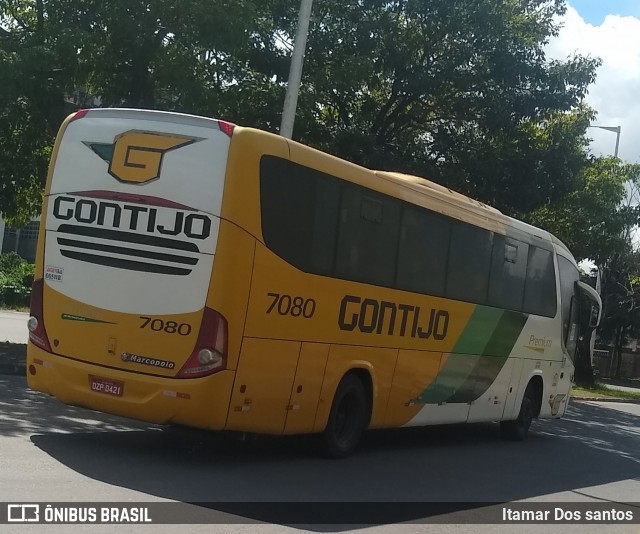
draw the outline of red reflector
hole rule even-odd
[[[81,109],[74,114],[71,120],[72,121],[78,120],[84,117],[89,111],[89,109]]]
[[[30,365],[29,368],[29,373],[32,375],[36,375],[36,367],[34,365]]]
[[[218,121],[219,129],[224,133],[230,137],[232,136],[235,126],[234,124],[224,121]]]

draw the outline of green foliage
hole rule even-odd
[[[545,59],[544,44],[558,31],[555,17],[565,11],[563,0],[408,0],[387,2],[378,0],[315,0],[295,130],[298,139],[355,162],[376,168],[407,172],[431,178],[516,216],[561,198],[576,188],[584,159],[585,130],[592,113],[581,105],[588,86],[594,79],[597,60],[577,56],[561,63]],[[77,105],[91,104],[94,96],[105,106],[127,106],[174,110],[223,118],[273,131],[278,130],[299,3],[280,0],[108,0],[0,0],[0,210],[16,224],[23,222],[37,209],[53,137],[63,117],[74,108],[64,98],[74,94]]]
[[[321,0],[315,4],[296,130],[300,139],[348,159],[375,168],[398,170],[430,178],[492,205],[512,215],[526,213],[545,203],[561,198],[576,187],[581,168],[586,164],[584,132],[593,113],[581,106],[588,86],[594,79],[597,60],[575,56],[564,62],[547,62],[543,45],[558,31],[553,17],[564,12],[564,2],[500,0],[433,0],[392,2],[345,0]]]
[[[20,226],[26,223],[40,208],[48,163],[55,134],[62,120],[69,110],[64,100],[65,88],[73,84],[74,80],[68,76],[68,63],[73,62],[74,54],[62,55],[63,50],[56,45],[57,31],[45,16],[43,0],[0,1],[0,107],[0,210],[11,225]]]
[[[0,254],[0,305],[7,307],[23,307],[29,305],[29,299],[34,276],[34,265],[29,263],[14,252]]]
[[[624,308],[626,296],[615,291],[638,273],[631,260],[628,230],[638,221],[638,208],[622,204],[625,180],[637,180],[639,169],[609,158],[588,159],[586,130],[595,113],[583,103],[588,87],[594,80],[599,60],[575,55],[563,61],[548,61],[544,46],[558,31],[558,18],[566,9],[564,0],[315,0],[313,10],[294,135],[298,140],[367,167],[405,172],[429,178],[552,231],[568,244],[578,258],[591,258],[599,264],[611,290],[604,296],[613,322],[630,333],[630,320],[614,310]],[[39,209],[54,137],[64,117],[78,107],[121,106],[172,110],[214,117],[278,132],[299,3],[281,0],[0,0],[0,211],[12,226],[22,226]],[[5,287],[28,287],[28,268],[21,266],[4,273]]]
[[[632,391],[623,391],[608,387],[602,384],[580,384],[572,387],[571,396],[574,398],[582,398],[591,399],[595,398],[618,399],[625,399],[640,400],[640,394]]]
[[[622,348],[633,339],[637,339],[640,335],[640,287],[638,280],[640,273],[640,253],[630,250],[624,253],[617,255],[600,268],[603,281],[601,295],[603,302],[603,315],[598,334],[601,342],[612,345],[614,349],[613,354],[615,364],[615,376],[619,378],[620,374],[622,358]]]
[[[611,157],[593,158],[581,174],[581,187],[559,200],[541,207],[528,215],[529,221],[548,230],[565,242],[578,260],[588,258],[596,263],[602,283],[600,294],[603,302],[603,314],[598,333],[601,342],[613,344],[615,357],[620,361],[621,348],[633,338],[640,335],[640,257],[630,239],[630,230],[640,222],[640,207],[627,202],[627,185],[637,183],[640,179],[640,165],[622,163],[619,159]]]
[[[542,206],[526,216],[529,222],[546,229],[562,240],[570,249],[578,261],[587,258],[602,266],[615,259],[622,257],[630,251],[631,247],[628,230],[640,222],[640,209],[625,202],[627,193],[624,184],[640,181],[640,164],[624,164],[618,159],[611,157],[592,158],[580,174],[580,187],[556,201]]]

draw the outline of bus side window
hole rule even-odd
[[[518,311],[522,310],[524,290],[527,270],[527,262],[529,245],[520,241],[501,235],[495,234],[494,238],[488,300],[488,305]]]
[[[428,210],[409,205],[405,205],[403,209],[399,243],[396,285],[400,289],[438,296],[444,296],[450,235],[451,231],[451,220]]]
[[[448,266],[448,272],[446,286],[446,294],[448,298],[481,304],[486,304],[492,249],[493,232],[458,221],[453,221]]]
[[[400,219],[400,200],[351,184],[345,184],[343,188],[338,234],[335,275],[341,278],[391,287],[394,283]]]
[[[341,183],[333,177],[287,160],[272,156],[263,156],[261,162],[261,211],[263,236],[268,247],[285,260],[303,271],[329,275],[333,273],[336,234],[338,222],[338,209],[341,191]]]
[[[556,298],[557,300],[555,273],[553,261],[553,256],[550,251],[531,245],[529,251],[526,280],[524,294],[523,311],[527,313],[549,317],[554,317],[557,311]]]

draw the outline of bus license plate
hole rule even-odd
[[[124,387],[124,383],[120,381],[107,379],[93,376],[90,376],[90,387],[92,391],[109,395],[121,397],[123,395]]]

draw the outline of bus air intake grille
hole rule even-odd
[[[61,225],[58,229],[59,236],[57,240],[62,256],[79,261],[116,268],[143,272],[183,276],[190,274],[193,266],[197,265],[199,249],[195,244],[177,240],[128,232],[69,225]],[[148,250],[139,246],[156,247],[156,250]]]

